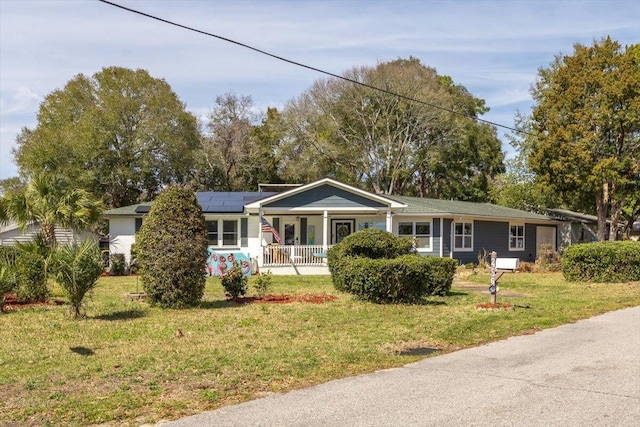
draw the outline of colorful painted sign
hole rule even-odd
[[[208,256],[206,264],[207,276],[216,276],[221,277],[232,267],[234,262],[237,262],[245,276],[251,276],[251,260],[246,254],[239,252],[228,252],[216,251],[212,248],[208,248]]]

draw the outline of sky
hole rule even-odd
[[[338,75],[355,66],[374,66],[380,62],[413,56],[467,88],[474,96],[484,99],[491,110],[481,118],[507,126],[513,126],[516,112],[529,113],[533,105],[529,90],[535,82],[538,69],[549,65],[557,54],[572,54],[575,42],[589,45],[607,35],[625,45],[640,43],[640,0],[571,1],[567,0],[404,1],[354,0],[332,1],[274,0],[257,1],[193,0],[112,0],[121,5],[246,44]],[[257,110],[265,111],[267,107],[282,108],[287,101],[300,95],[324,75],[280,61],[218,39],[191,32],[140,16],[94,0],[56,1],[0,0],[0,179],[19,175],[11,152],[20,129],[36,127],[38,109],[45,96],[64,85],[77,74],[91,75],[108,66],[146,69],[153,77],[165,79],[189,110],[203,120],[214,105],[216,97],[230,92],[251,96]],[[504,151],[512,153],[503,129],[499,128]]]

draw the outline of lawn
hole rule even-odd
[[[511,303],[516,309],[498,312],[476,311],[476,304],[488,301],[489,295],[481,292],[490,280],[485,274],[466,279],[483,286],[455,285],[449,297],[433,297],[419,305],[377,305],[355,300],[334,290],[329,277],[273,277],[275,293],[326,293],[339,297],[335,301],[322,304],[301,303],[283,304],[237,304],[225,300],[219,279],[208,279],[204,300],[199,308],[183,310],[164,310],[123,298],[124,293],[136,291],[136,277],[102,277],[87,305],[87,319],[70,321],[67,305],[30,308],[0,314],[0,424],[39,425],[136,425],[179,417],[338,378],[406,364],[417,359],[563,324],[620,308],[640,305],[640,282],[611,284],[566,283],[560,274],[517,274],[506,274],[501,280],[498,301]],[[54,289],[56,299],[62,296]]]

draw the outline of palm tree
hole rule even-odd
[[[80,230],[87,229],[98,221],[101,215],[103,207],[102,203],[94,198],[86,190],[72,188],[69,182],[59,175],[41,172],[33,175],[30,179],[26,188],[23,192],[9,194],[4,197],[0,198],[0,222],[15,221],[24,232],[29,224],[38,224],[45,243],[50,249],[56,245],[55,227]]]

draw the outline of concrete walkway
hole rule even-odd
[[[162,427],[215,426],[529,426],[640,426],[640,306],[610,313],[572,324],[423,360],[403,367],[334,381],[281,395],[276,395],[166,423]]]

